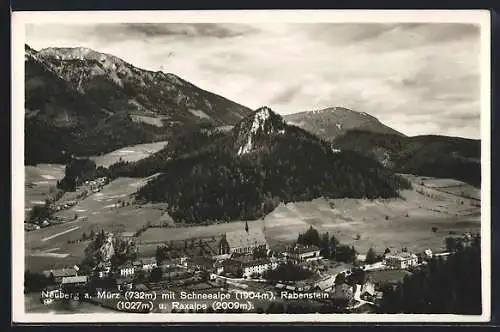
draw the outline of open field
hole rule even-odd
[[[438,250],[444,247],[444,238],[452,232],[459,234],[467,231],[476,232],[480,230],[480,209],[474,205],[478,201],[449,194],[432,198],[412,190],[401,191],[402,199],[373,200],[361,199],[328,199],[320,198],[307,202],[297,202],[280,205],[263,219],[248,221],[249,228],[258,227],[263,229],[269,243],[272,246],[296,240],[299,233],[306,231],[311,225],[321,232],[326,232],[337,237],[341,243],[355,246],[359,253],[364,253],[372,246],[379,254],[386,248],[399,251],[403,246],[413,251],[422,251],[428,248]],[[91,230],[97,231],[101,229],[114,232],[134,232],[147,223],[158,224],[160,219],[165,213],[165,204],[151,204],[140,206],[132,204],[124,207],[117,207],[119,200],[129,201],[131,196],[138,188],[146,183],[147,179],[120,178],[103,187],[102,191],[89,196],[70,209],[59,212],[56,215],[70,217],[75,215],[88,217],[88,221],[75,221],[25,233],[27,266],[46,269],[52,266],[74,264],[81,261],[86,243],[69,244],[67,241],[81,239],[83,233],[89,234]],[[197,237],[219,236],[229,231],[244,229],[245,220],[206,226],[152,228],[148,229],[138,237],[137,241],[162,241],[166,242]],[[138,245],[142,254],[153,254],[159,243],[143,244]],[[464,185],[463,188],[475,192]]]
[[[160,117],[158,116],[153,116],[141,115],[131,114],[130,116],[133,122],[144,123],[152,125],[159,127],[164,127],[163,120],[167,120],[170,118],[167,116]]]
[[[236,221],[234,222],[224,223],[205,226],[178,227],[170,228],[152,228],[145,231],[138,239],[140,241],[161,241],[180,240],[195,237],[218,236],[230,231],[245,229],[245,221]],[[262,228],[264,224],[262,220],[256,220],[254,221],[248,221],[249,227],[257,227]]]
[[[451,179],[445,179],[425,177],[408,174],[400,174],[409,180],[414,183],[421,184],[426,187],[435,189],[442,192],[447,193],[458,196],[480,200],[480,196],[481,190],[470,185],[464,183],[457,180]]]
[[[69,217],[76,215],[89,217],[87,221],[73,221],[25,233],[26,259],[26,267],[33,269],[39,268],[46,269],[55,266],[61,266],[79,263],[83,257],[85,247],[89,244],[85,242],[75,243],[67,243],[71,241],[81,239],[84,232],[89,235],[92,230],[97,231],[102,230],[115,232],[136,231],[147,222],[155,222],[164,213],[163,206],[159,204],[143,206],[132,205],[116,208],[118,201],[126,198],[145,183],[148,179],[120,178],[103,187],[102,191],[89,196],[70,209],[58,212],[56,216]]]
[[[472,205],[476,201],[463,198],[464,204],[458,203],[456,195],[444,195],[439,199],[427,197],[413,190],[401,191],[402,199],[375,200],[359,199],[328,199],[320,198],[307,202],[297,202],[280,205],[262,220],[248,221],[249,227],[262,227],[271,246],[296,240],[298,234],[305,231],[311,226],[335,236],[344,244],[354,245],[360,253],[365,253],[371,246],[379,253],[388,248],[399,250],[403,247],[416,251],[422,251],[428,248],[438,249],[444,247],[444,239],[451,232],[461,233],[468,231],[476,232],[480,230],[480,221],[479,208]],[[244,229],[245,221],[234,222],[207,226],[149,229],[138,238],[143,241],[178,240],[199,236],[218,236],[232,230]],[[437,227],[437,232],[432,231],[432,227]],[[463,184],[464,188],[478,191],[470,188]],[[151,245],[147,250],[154,250]]]
[[[57,182],[64,177],[65,167],[64,165],[56,164],[39,164],[36,166],[25,166],[25,211],[30,211],[33,205],[39,205],[44,204],[45,200],[51,196],[51,193],[55,191]]]
[[[480,209],[477,200],[465,198],[455,194],[446,194],[439,185],[449,185],[458,186],[470,196],[478,195],[479,189],[473,187],[455,180],[425,178],[424,185],[429,182],[432,186],[430,190],[439,192],[439,198],[432,198],[412,190],[405,190],[401,192],[402,199],[375,200],[357,199],[336,199],[330,200],[321,198],[308,202],[299,202],[282,204],[265,218],[266,234],[270,243],[277,241],[283,242],[296,240],[297,234],[312,226],[322,232],[326,232],[337,237],[341,243],[352,245],[361,253],[365,253],[371,246],[378,252],[382,252],[387,248],[399,250],[403,247],[416,251],[421,251],[427,248],[439,249],[444,247],[444,239],[451,232],[461,233],[469,231],[476,232],[480,231]],[[413,183],[420,183],[420,177],[407,176]],[[433,232],[432,227],[437,227],[437,231]]]
[[[91,156],[87,158],[95,161],[97,166],[109,167],[111,165],[117,162],[121,159],[125,161],[133,162],[147,157],[152,154],[162,149],[167,143],[166,141],[162,141],[158,142],[142,144],[124,147],[101,156]]]

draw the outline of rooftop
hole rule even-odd
[[[230,248],[253,247],[263,245],[267,245],[267,241],[263,232],[261,228],[251,228],[247,230],[249,231],[243,230],[239,230],[226,233],[226,240],[228,243]]]
[[[292,252],[299,254],[308,253],[318,251],[320,250],[320,248],[314,245],[306,246],[302,245],[298,244],[300,245],[296,245],[292,250]]]
[[[71,277],[63,277],[62,282],[62,284],[83,283],[81,282],[86,283],[87,281],[87,276],[73,276]]]
[[[142,263],[143,264],[154,264],[158,261],[156,261],[156,257],[143,257],[145,258],[141,258],[140,260]]]
[[[415,254],[407,252],[399,252],[401,253],[389,254],[384,257],[388,258],[403,259],[410,259],[418,257]]]
[[[76,270],[73,268],[60,268],[62,269],[58,269],[46,271],[45,270],[44,274],[49,275],[51,274],[55,277],[65,277],[76,276],[77,274]]]
[[[191,259],[191,263],[202,266],[207,267],[213,267],[215,262],[214,261],[214,260],[208,257],[198,256],[196,256]]]
[[[331,276],[327,278],[319,281],[316,285],[317,286],[322,290],[328,289],[329,288],[333,286],[334,286],[335,280],[334,276]]]

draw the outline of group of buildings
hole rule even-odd
[[[93,193],[99,192],[103,186],[110,182],[107,177],[100,177],[94,180],[84,181],[84,189],[73,199],[55,203],[50,203],[47,207],[53,212],[58,212],[64,210],[69,209],[73,207],[77,204],[79,199],[83,199],[89,195],[89,191]],[[37,223],[38,224],[27,222],[24,223],[24,227],[25,231],[31,231],[57,224],[77,219],[77,218],[69,220],[68,218],[57,217],[59,218],[46,218]],[[81,222],[87,220],[87,216],[83,218],[80,218]]]
[[[88,187],[90,190],[90,191],[94,193],[99,192],[102,187],[108,183],[109,183],[109,179],[106,177],[100,177],[94,180],[88,180],[84,182],[84,185]]]
[[[131,289],[136,282],[139,274],[152,276],[153,271],[160,272],[159,282],[175,280],[181,280],[176,285],[184,285],[182,280],[196,277],[202,272],[210,279],[215,280],[220,278],[245,279],[264,276],[267,271],[277,269],[284,261],[306,266],[311,262],[323,260],[319,247],[296,244],[278,253],[271,253],[262,229],[258,228],[250,229],[246,225],[245,229],[225,233],[218,244],[217,254],[211,257],[201,256],[170,258],[159,263],[155,257],[142,257],[112,268],[110,264],[99,264],[90,275],[80,275],[77,267],[46,271],[46,276],[52,277],[55,283],[62,287],[80,287],[87,284],[90,280],[111,278],[116,280],[116,285],[119,290]],[[275,284],[275,288],[280,291],[306,292],[312,290],[318,290],[331,293],[333,297],[347,297],[351,302],[355,297],[357,301],[373,301],[378,294],[372,281],[366,280],[359,284],[354,285],[336,284],[336,276],[330,275],[324,275],[321,279],[315,278],[301,282],[287,282]],[[382,261],[370,265],[366,264],[358,268],[367,271],[371,269],[406,269],[420,265],[424,259],[436,256],[444,256],[450,253],[434,253],[429,249],[418,255],[405,251],[384,254]],[[345,271],[346,276],[353,272],[353,268]]]

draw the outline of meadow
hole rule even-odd
[[[124,147],[103,155],[101,156],[93,156],[87,157],[96,163],[97,167],[99,166],[108,167],[113,164],[117,162],[121,159],[124,161],[133,162],[147,157],[164,148],[167,143],[166,141],[158,141],[160,142],[147,143]]]
[[[90,195],[71,208],[55,214],[60,217],[71,217],[76,214],[80,217],[87,217],[86,221],[76,220],[25,233],[25,247],[26,267],[44,269],[72,264],[79,263],[84,256],[84,250],[88,243],[84,242],[76,243],[68,243],[68,242],[82,239],[83,233],[89,235],[92,230],[96,232],[102,229],[116,233],[125,232],[135,232],[148,222],[154,222],[159,219],[164,212],[164,207],[160,204],[141,206],[132,204],[123,207],[118,203],[124,200],[132,200],[130,196],[148,180],[146,179],[120,178],[103,187],[101,192]]]
[[[51,197],[51,195],[56,189],[57,180],[63,179],[64,175],[65,166],[58,164],[39,164],[35,166],[25,166],[24,170],[25,172],[25,192],[24,199],[25,211],[29,212],[34,205],[42,205],[47,198]]]

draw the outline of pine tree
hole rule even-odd
[[[376,262],[377,260],[377,256],[373,248],[370,247],[366,255],[366,260],[364,261],[368,264],[372,264]]]

